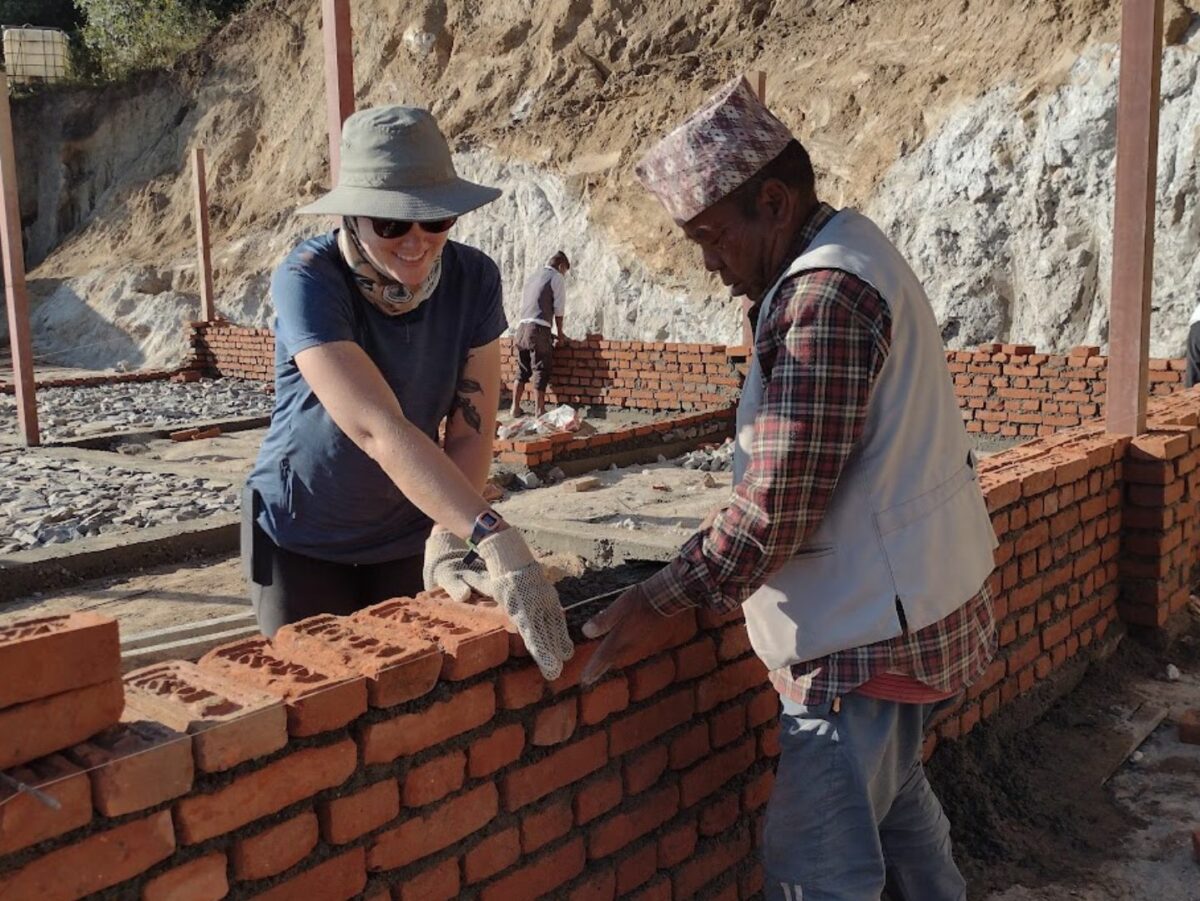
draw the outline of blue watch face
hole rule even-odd
[[[485,511],[479,515],[477,523],[489,531],[494,530],[500,521],[499,515],[491,511]]]

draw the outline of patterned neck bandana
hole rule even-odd
[[[351,270],[355,282],[363,296],[374,306],[387,316],[401,316],[416,310],[434,291],[439,284],[442,268],[442,260],[440,255],[416,292],[412,292],[404,285],[381,273],[369,260],[358,235],[355,217],[342,218],[342,227],[338,233],[337,243],[344,260]]]

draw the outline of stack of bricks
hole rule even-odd
[[[947,351],[947,360],[968,432],[1005,438],[1025,438],[1043,436],[1080,425],[1103,415],[1106,390],[1107,360],[1096,346],[1084,345],[1073,348],[1068,354],[1039,354],[1031,344],[987,344],[970,351]],[[1183,388],[1186,360],[1150,360],[1150,395],[1163,396]]]
[[[21,765],[76,744],[118,722],[123,706],[118,633],[115,621],[92,613],[78,613],[37,618],[0,628],[0,769]]]
[[[210,322],[196,322],[189,323],[193,353],[192,367],[199,369],[208,375],[270,382],[274,382],[274,335],[271,329],[236,326],[224,321]]]
[[[753,851],[778,749],[777,700],[737,618],[688,613],[671,618],[658,650],[585,691],[578,678],[597,642],[582,643],[561,677],[547,684],[497,609],[483,602],[460,604],[437,594],[393,600],[348,617],[320,616],[286,627],[273,640],[251,639],[211,651],[197,664],[163,663],[127,675],[125,722],[100,737],[30,766],[60,779],[46,790],[72,799],[71,814],[38,809],[36,797],[20,795],[20,804],[38,816],[14,816],[0,806],[0,897],[73,898],[96,892],[143,899],[298,898],[443,899],[590,898],[691,898],[702,888],[748,898],[761,886]]]
[[[590,335],[586,341],[571,341],[555,351],[548,399],[554,403],[598,405],[645,410],[686,411],[730,406],[736,402],[747,367],[748,348],[712,344],[682,344],[658,342],[612,341]],[[517,353],[509,339],[502,340],[502,378],[510,385],[517,374]]]
[[[729,436],[734,418],[734,407],[724,407],[717,409],[663,419],[650,423],[581,436],[571,432],[561,432],[535,438],[495,439],[493,448],[498,461],[529,467],[592,457],[625,449],[668,446],[681,442],[718,442]],[[691,439],[684,436],[693,432]]]
[[[1158,628],[1187,605],[1191,587],[1200,575],[1200,524],[1198,520],[1200,493],[1200,389],[1192,389],[1151,403],[1148,412],[1149,432],[1133,440],[1124,467],[1124,527],[1122,535],[1122,616],[1126,621],[1143,627]]]

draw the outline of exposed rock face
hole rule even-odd
[[[1041,97],[1025,98],[1012,88],[996,89],[949,117],[938,132],[894,167],[867,208],[904,252],[924,282],[949,344],[957,347],[995,339],[1023,341],[1047,350],[1107,341],[1111,269],[1115,165],[1118,58],[1112,45],[1091,46],[1072,67],[1063,85]],[[1193,29],[1185,46],[1167,48],[1163,67],[1151,353],[1159,357],[1182,354],[1191,309],[1200,301],[1200,208],[1196,199],[1200,148],[1200,91],[1196,91],[1200,31]]]

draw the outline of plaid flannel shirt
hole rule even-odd
[[[709,530],[692,536],[675,560],[643,585],[652,604],[665,616],[702,604],[724,612],[734,609],[785,564],[820,524],[847,459],[862,436],[873,386],[890,349],[891,315],[888,305],[868,283],[840,270],[816,270],[785,279],[754,345],[765,382],[764,397],[755,421],[755,435],[745,475]],[[919,631],[863,647],[848,649],[770,674],[773,685],[785,696],[800,704],[817,704],[856,689],[875,675],[890,671],[909,675],[939,691],[955,693],[983,672],[995,651],[996,642],[992,603],[985,586],[980,593],[946,618]],[[837,211],[822,203],[798,236],[801,253]]]

